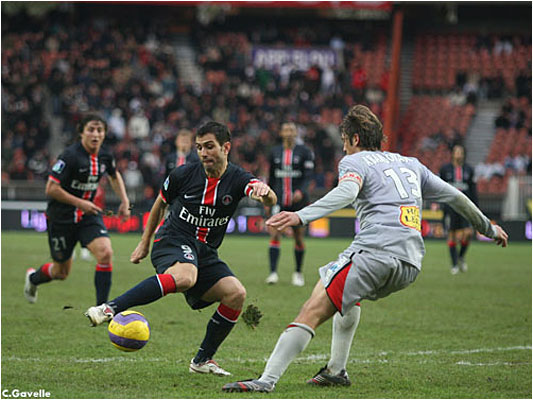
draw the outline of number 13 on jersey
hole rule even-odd
[[[406,175],[406,180],[410,185],[410,194],[408,192],[399,176],[394,169],[390,168],[383,171],[387,177],[391,178],[401,199],[407,199],[411,196],[417,199],[421,199],[421,194],[420,185],[417,176],[414,171],[404,167],[398,168],[402,174]],[[420,209],[416,206],[400,206],[400,220],[401,224],[407,227],[421,231]]]

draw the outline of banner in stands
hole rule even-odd
[[[250,7],[273,8],[306,8],[329,9],[366,9],[387,11],[391,11],[393,6],[393,1],[219,1],[211,4],[220,6],[228,5],[245,8]],[[170,2],[171,4],[188,5],[196,5],[203,4],[196,1],[183,1],[181,2]]]
[[[253,66],[256,68],[261,68],[269,70],[280,68],[284,66],[289,66],[293,69],[307,71],[312,65],[318,65],[321,69],[332,68],[336,68],[339,61],[336,51],[330,48],[313,47],[307,48],[287,47],[281,48],[277,47],[259,46],[252,47],[252,54]]]

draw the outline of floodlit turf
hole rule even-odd
[[[331,322],[319,328],[316,336],[302,355],[289,368],[272,394],[226,394],[220,391],[223,384],[238,379],[254,378],[259,375],[280,333],[296,314],[317,280],[317,268],[331,260],[348,244],[349,240],[308,239],[305,263],[306,286],[298,289],[290,285],[293,263],[292,242],[283,239],[279,285],[267,286],[263,283],[268,271],[267,238],[227,237],[219,253],[248,289],[247,303],[254,302],[265,314],[257,330],[251,330],[239,322],[215,358],[234,375],[228,378],[190,374],[187,365],[196,352],[214,307],[199,312],[188,309],[182,295],[172,295],[150,305],[135,308],[146,316],[152,327],[152,338],[143,349],[135,353],[125,353],[114,348],[108,340],[106,327],[91,328],[82,312],[95,301],[93,282],[94,262],[75,260],[70,278],[64,282],[53,282],[40,287],[37,304],[28,304],[22,294],[24,274],[27,266],[37,267],[48,259],[46,234],[4,233],[2,237],[2,350],[2,398],[13,389],[34,392],[44,388],[54,398],[430,398],[531,398],[531,244],[511,243],[507,250],[488,243],[473,243],[468,255],[469,273],[450,276],[447,246],[443,241],[428,242],[423,272],[410,288],[377,302],[363,302],[361,322],[350,355],[348,371],[354,384],[347,388],[313,388],[304,383],[326,363],[331,339]],[[137,266],[128,262],[139,237],[131,235],[112,235],[115,253],[112,297],[117,295],[154,273],[149,259]]]

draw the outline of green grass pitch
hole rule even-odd
[[[316,336],[302,355],[289,367],[273,394],[224,394],[220,386],[230,381],[257,377],[283,329],[296,315],[318,278],[317,268],[332,260],[349,243],[348,239],[308,239],[305,260],[306,287],[296,288],[290,285],[293,263],[292,242],[287,238],[282,241],[279,285],[267,286],[263,283],[268,271],[267,238],[228,236],[220,250],[221,258],[228,263],[247,288],[247,303],[255,302],[265,315],[256,331],[239,322],[215,357],[221,365],[234,374],[228,378],[189,374],[188,365],[204,335],[206,323],[214,311],[213,306],[200,312],[190,310],[180,294],[168,296],[153,304],[135,308],[145,314],[151,325],[153,335],[146,347],[135,353],[122,353],[110,344],[105,327],[91,328],[82,312],[95,301],[93,281],[94,263],[76,259],[69,280],[40,286],[37,304],[28,304],[22,294],[24,274],[27,267],[37,267],[49,259],[46,234],[3,232],[2,237],[1,390],[37,391],[44,388],[54,398],[423,398],[532,398],[531,307],[531,243],[511,243],[506,250],[489,243],[474,243],[468,253],[469,272],[455,276],[449,273],[448,251],[445,242],[429,241],[422,273],[412,286],[377,302],[363,301],[361,320],[350,355],[348,369],[353,385],[346,388],[317,388],[306,386],[305,381],[327,362],[331,337],[331,321],[319,327]],[[137,265],[129,263],[129,255],[137,243],[138,235],[112,235],[114,254],[113,298],[155,272],[148,259]]]

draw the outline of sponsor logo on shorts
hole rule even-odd
[[[401,209],[400,218],[400,223],[405,226],[416,230],[420,232],[421,228],[420,209],[416,206],[401,206],[400,209]]]
[[[327,269],[325,276],[326,284],[326,286],[329,285],[330,281],[335,275],[339,269],[340,269],[341,265],[338,260],[329,263],[326,265]]]
[[[192,249],[187,245],[181,245],[181,249],[183,250],[183,254],[186,259],[191,260],[191,261],[195,259]]]

